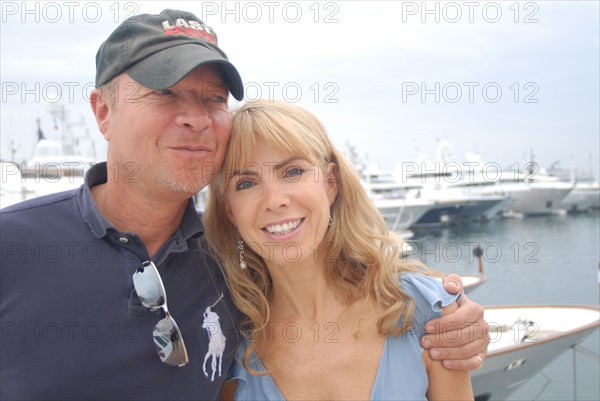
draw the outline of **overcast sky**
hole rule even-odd
[[[103,159],[106,147],[97,129],[86,99],[95,77],[95,54],[102,41],[128,14],[146,12],[157,13],[167,6],[193,12],[216,30],[220,45],[239,70],[245,83],[247,99],[272,97],[296,102],[314,112],[324,123],[337,144],[343,148],[352,143],[362,158],[391,169],[397,163],[414,161],[418,152],[434,159],[438,139],[447,139],[452,145],[456,161],[463,162],[465,151],[478,151],[484,159],[506,167],[525,164],[533,151],[535,161],[546,167],[556,161],[598,175],[600,139],[599,128],[599,1],[508,1],[406,2],[345,1],[167,2],[83,2],[69,1],[39,2],[3,1],[1,28],[1,158],[10,159],[13,142],[17,162],[31,157],[37,136],[35,119],[39,118],[48,138],[57,135],[47,108],[58,92],[60,101],[70,113],[70,119],[85,124],[74,129],[79,134],[89,133],[94,139],[98,159]]]

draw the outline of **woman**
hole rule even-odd
[[[304,109],[285,103],[259,101],[246,104],[234,113],[232,135],[223,168],[212,184],[205,216],[206,231],[212,234],[209,239],[222,263],[235,303],[247,317],[241,326],[246,339],[238,354],[239,363],[230,377],[237,380],[236,399],[340,400],[395,399],[473,399],[468,372],[448,370],[422,352],[419,342],[425,322],[440,315],[455,310],[457,296],[448,294],[426,269],[401,260],[401,240],[392,234],[361,186],[356,170],[332,144],[320,122]],[[232,396],[234,389],[227,387],[224,398]]]

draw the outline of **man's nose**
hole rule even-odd
[[[177,115],[177,123],[182,126],[188,127],[197,132],[201,131],[212,125],[211,117],[206,105],[200,100],[188,100],[181,105]]]

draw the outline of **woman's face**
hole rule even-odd
[[[321,164],[312,162],[303,158],[283,155],[259,139],[256,144],[255,154],[251,162],[244,166],[228,180],[226,190],[226,207],[230,219],[237,228],[245,243],[252,247],[265,261],[268,266],[280,266],[316,262],[323,259],[324,255],[319,255],[319,249],[329,223],[329,208],[335,198],[338,189],[336,180],[326,175],[325,171],[332,171]]]

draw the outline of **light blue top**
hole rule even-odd
[[[425,367],[421,358],[422,350],[419,341],[424,332],[424,326],[427,321],[442,316],[441,308],[446,306],[457,300],[461,296],[447,293],[443,288],[442,283],[431,277],[410,273],[404,273],[400,279],[403,288],[414,300],[416,305],[413,317],[414,323],[411,331],[397,337],[390,336],[386,337],[384,348],[380,361],[376,378],[371,395],[370,400],[426,400],[426,393],[428,386],[428,379]],[[234,364],[230,373],[228,380],[238,379],[238,388],[234,398],[238,401],[275,400],[285,400],[270,375],[258,376],[248,373],[240,362],[248,343],[244,343],[239,347]],[[266,370],[254,353],[249,360],[251,367],[259,372]]]

